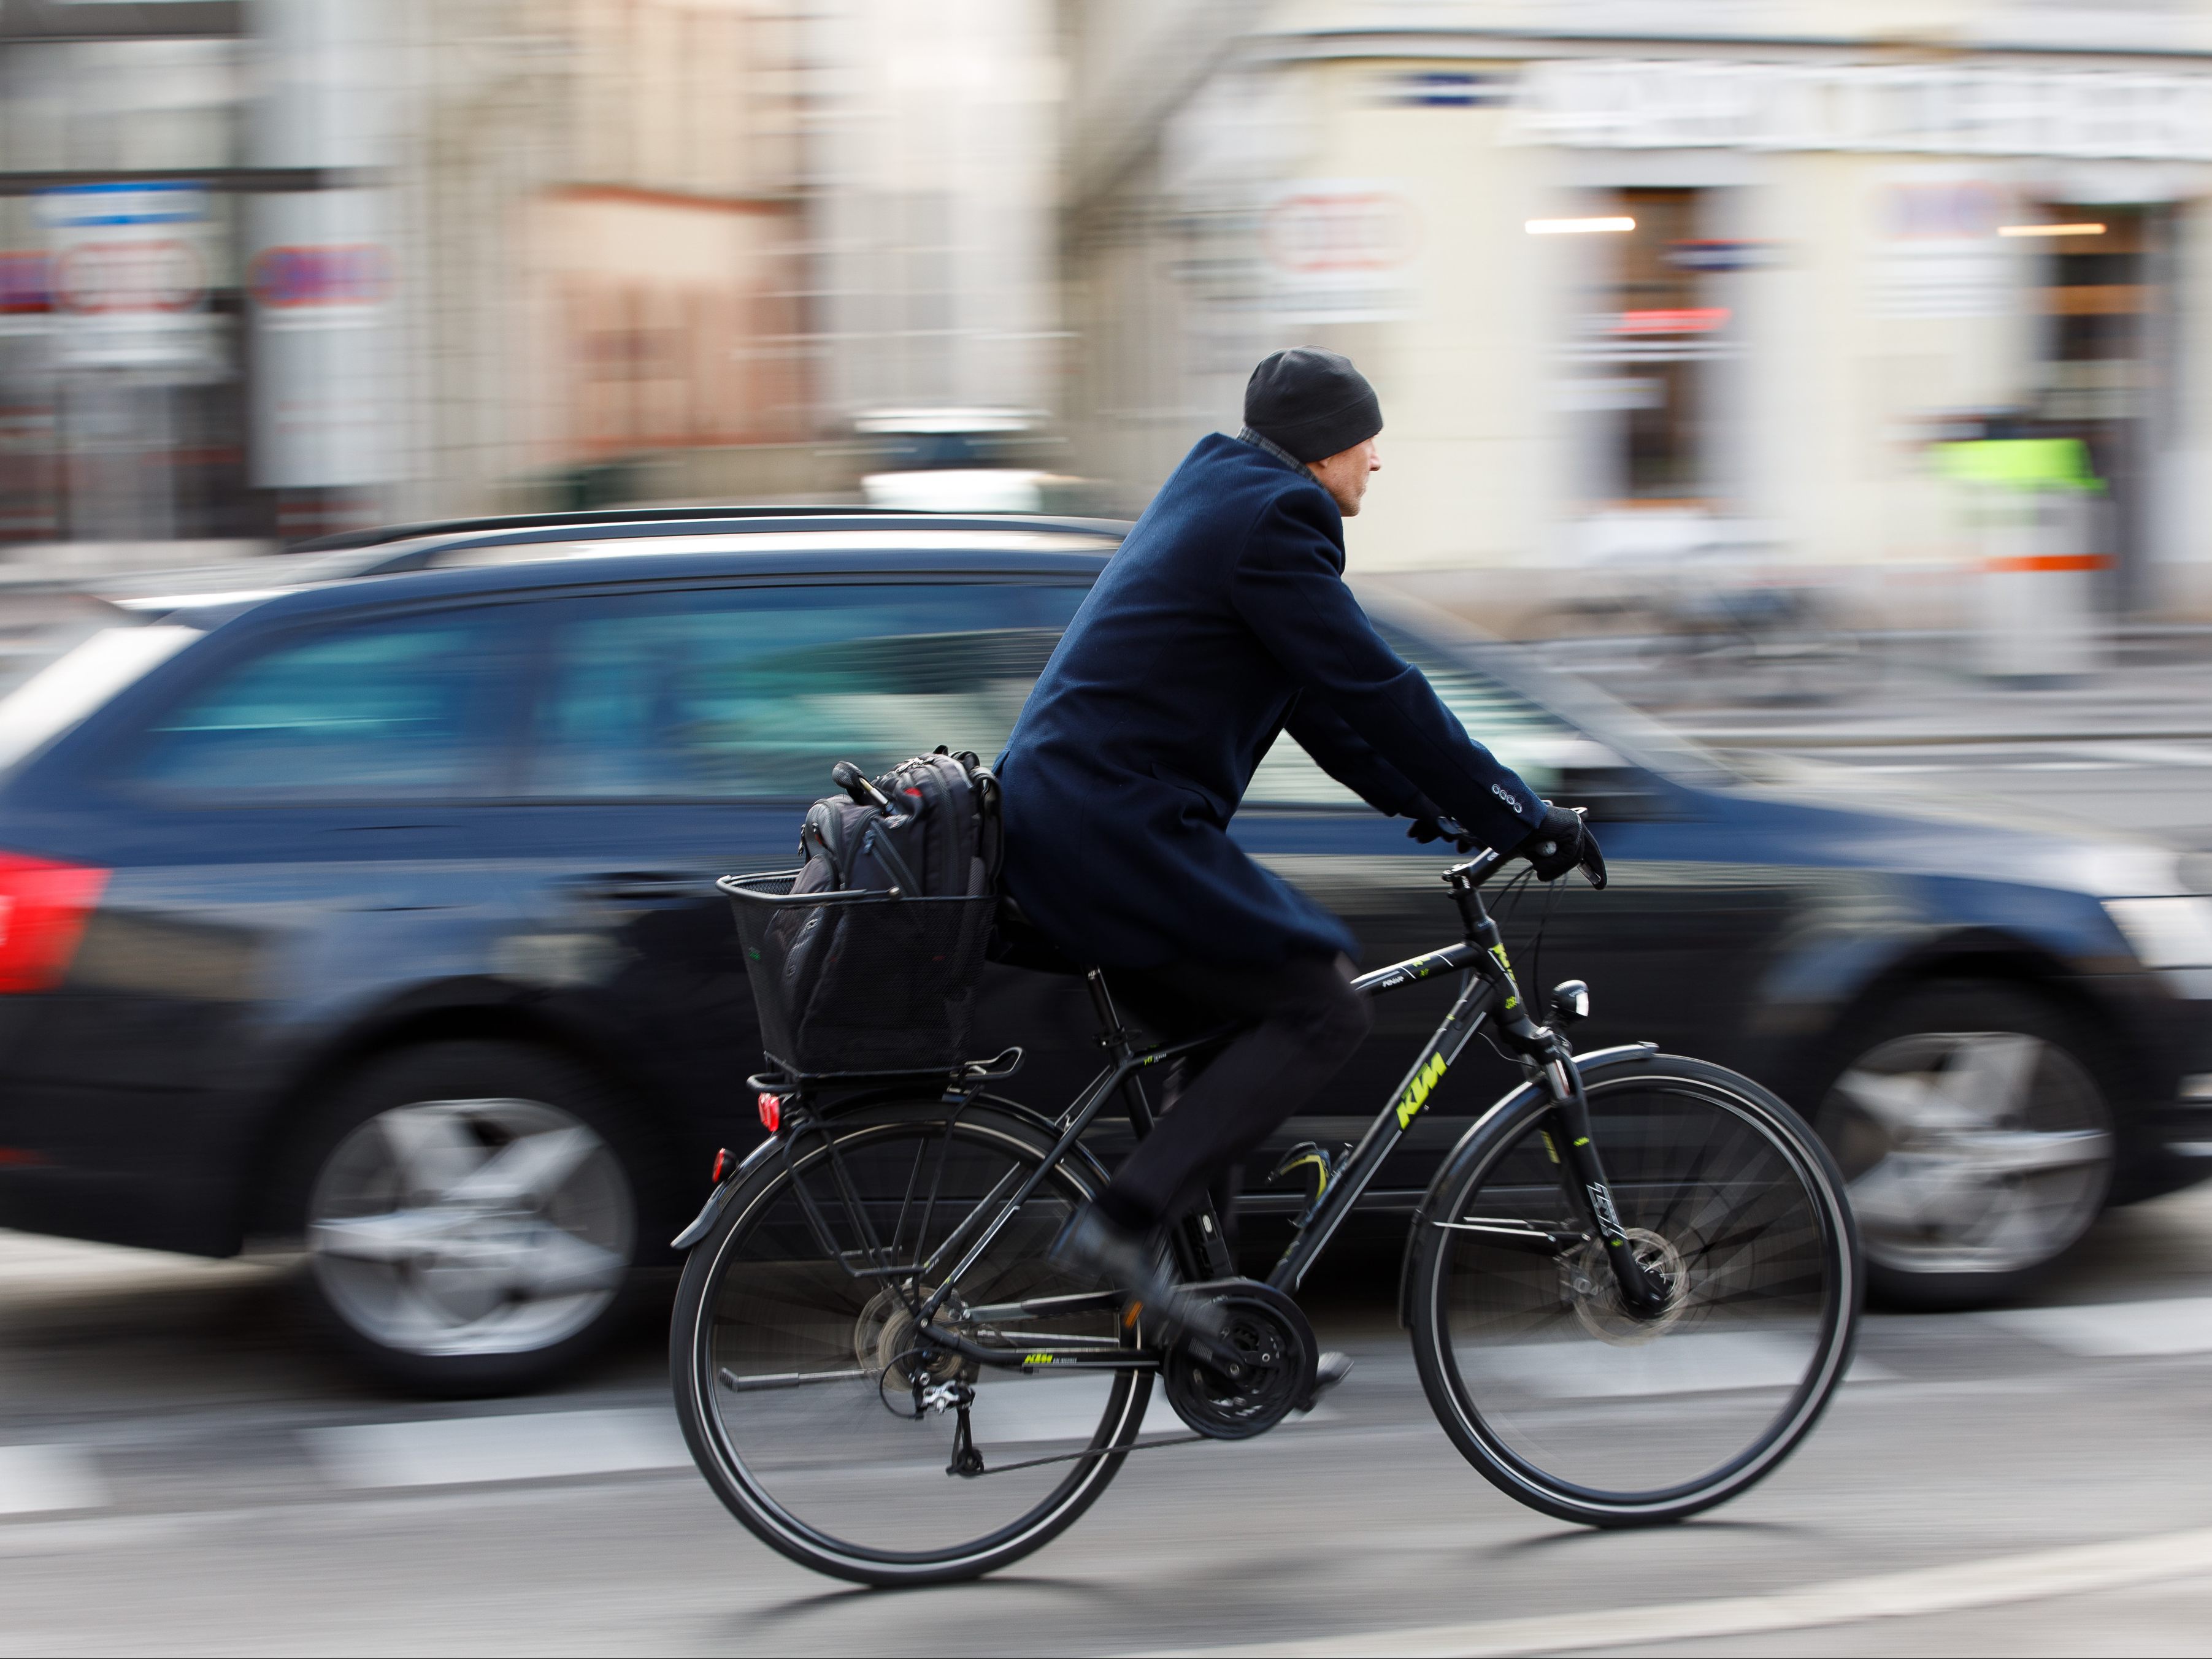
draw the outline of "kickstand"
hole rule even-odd
[[[972,1442],[969,1405],[964,1401],[956,1406],[957,1416],[956,1433],[951,1456],[945,1471],[948,1476],[978,1477],[987,1473],[983,1458]]]

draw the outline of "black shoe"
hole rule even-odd
[[[1204,1340],[1219,1335],[1218,1319],[1211,1316],[1211,1304],[1189,1294],[1172,1279],[1170,1268],[1150,1237],[1117,1225],[1092,1205],[1086,1205],[1072,1217],[1048,1252],[1049,1258],[1063,1269],[1123,1291],[1131,1304],[1176,1333]]]

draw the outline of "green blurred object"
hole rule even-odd
[[[2070,491],[2102,494],[2107,486],[2092,470],[2086,445],[2077,438],[1975,439],[1938,445],[1937,466],[1943,475],[1954,480],[2028,492]]]

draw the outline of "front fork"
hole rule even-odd
[[[1524,1059],[1537,1085],[1551,1095],[1558,1154],[1571,1197],[1595,1236],[1601,1238],[1626,1309],[1634,1315],[1653,1318],[1665,1310],[1669,1294],[1643,1266],[1626,1234],[1594,1139],[1587,1095],[1566,1040],[1557,1030],[1536,1024],[1529,1017],[1495,922],[1483,908],[1470,884],[1448,878],[1467,927],[1468,939],[1483,951],[1476,968],[1499,993],[1496,1022],[1501,1036]]]
[[[1543,1085],[1552,1093],[1559,1153],[1573,1199],[1598,1237],[1602,1237],[1624,1306],[1633,1314],[1649,1317],[1665,1311],[1669,1292],[1646,1270],[1626,1237],[1592,1133],[1589,1104],[1579,1073],[1568,1058],[1565,1041],[1555,1038],[1556,1052],[1542,1065]]]

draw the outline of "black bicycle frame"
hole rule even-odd
[[[1602,1238],[1626,1309],[1656,1313],[1665,1304],[1626,1237],[1592,1133],[1587,1097],[1565,1036],[1531,1018],[1495,922],[1483,908],[1477,888],[1505,859],[1486,850],[1444,875],[1467,930],[1463,943],[1397,963],[1355,979],[1353,988],[1374,996],[1456,971],[1464,976],[1458,997],[1385,1106],[1310,1208],[1267,1282],[1292,1293],[1409,1130],[1445,1073],[1485,1024],[1494,1021],[1499,1040],[1521,1058],[1531,1082],[1551,1096],[1555,1120],[1550,1137],[1568,1192],[1595,1237]],[[1061,1121],[1061,1133],[1048,1157],[1009,1194],[988,1194],[918,1268],[915,1282],[938,1284],[918,1310],[920,1332],[931,1341],[984,1364],[1028,1370],[1043,1366],[1149,1367],[1159,1362],[1156,1351],[1055,1346],[1053,1338],[1021,1352],[977,1343],[934,1322],[957,1284],[1054,1167],[1071,1152],[1111,1096],[1122,1094],[1137,1135],[1148,1133],[1155,1120],[1139,1079],[1147,1069],[1233,1038],[1238,1028],[1225,1028],[1175,1043],[1140,1050],[1121,1020],[1102,974],[1092,969],[1087,980],[1113,1063],[1081,1091]],[[1185,1279],[1200,1283],[1228,1279],[1236,1273],[1210,1200],[1179,1228],[1174,1243]],[[1106,1291],[960,1309],[962,1323],[994,1325],[1121,1306],[1121,1293]]]

